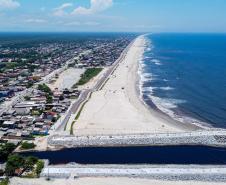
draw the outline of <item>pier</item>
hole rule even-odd
[[[124,146],[158,146],[165,145],[169,146],[176,145],[200,145],[209,146],[226,147],[226,130],[220,130],[222,129],[217,130],[213,129],[214,130],[205,130],[188,132],[168,133],[154,133],[132,134],[103,135],[83,136],[76,136],[68,135],[64,136],[60,135],[54,135],[49,137],[48,141],[48,145],[53,147],[60,148],[65,148],[88,147],[93,147]]]
[[[226,181],[226,168],[222,166],[207,166],[191,165],[187,166],[183,165],[167,165],[163,166],[155,165],[122,165],[118,166],[112,165],[86,165],[70,164],[68,165],[48,166],[44,168],[41,174],[42,177],[55,178],[72,178],[74,179],[80,177],[130,177],[158,179],[171,180],[188,180],[209,181]]]

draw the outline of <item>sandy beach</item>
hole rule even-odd
[[[158,112],[150,109],[143,103],[139,97],[138,88],[138,70],[139,62],[142,58],[145,47],[145,38],[140,35],[134,42],[127,53],[125,58],[121,61],[115,72],[111,76],[105,85],[104,88],[99,91],[93,93],[90,99],[84,108],[78,120],[74,126],[74,135],[116,134],[139,133],[176,132],[194,130],[194,129],[191,125],[186,126],[177,122]]]
[[[12,179],[10,184],[13,185],[53,185],[51,184],[58,185],[66,184],[69,185],[122,185],[120,184],[127,185],[177,185],[225,185],[226,183],[222,182],[212,182],[192,181],[172,181],[154,180],[148,179],[128,178],[107,178],[103,177],[101,178],[89,178],[69,179],[57,179],[48,181],[44,179],[40,178],[41,179],[34,179],[14,178]]]

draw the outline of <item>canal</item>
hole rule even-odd
[[[65,149],[57,151],[33,152],[21,153],[25,156],[31,155],[43,159],[49,159],[50,164],[63,164],[75,162],[81,164],[197,164],[212,165],[216,164],[221,165],[226,164],[226,148],[220,148],[204,146],[151,146],[147,147],[95,147],[83,148]]]

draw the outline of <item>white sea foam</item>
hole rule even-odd
[[[147,73],[142,73],[144,74],[140,74],[140,79],[143,86],[144,81],[145,82],[153,80],[152,79],[152,78],[151,74]]]
[[[162,109],[170,109],[177,108],[178,103],[179,104],[186,103],[186,101],[185,100],[173,99],[161,98],[154,96],[149,96],[153,102],[157,106]]]
[[[159,60],[155,59],[152,59],[151,62],[152,62],[156,65],[162,65],[162,64]]]
[[[142,92],[147,92],[145,93],[149,92],[147,93],[152,95],[153,91],[153,88],[151,87],[142,87]]]
[[[153,57],[145,56],[144,59],[151,59]]]
[[[175,109],[177,108],[179,104],[186,103],[186,101],[185,100],[173,99],[169,99],[161,98],[151,95],[149,95],[149,97],[159,110],[166,114],[175,120],[184,123],[188,123],[196,125],[203,128],[210,128],[208,127],[210,126],[205,123],[191,117],[190,117],[183,115],[179,115],[175,113],[173,109]]]
[[[161,98],[154,96],[153,95],[153,90],[157,88],[168,91],[175,89],[169,86],[165,87],[143,87],[143,84],[147,81],[155,80],[159,77],[150,73],[145,73],[144,70],[146,66],[144,63],[144,59],[153,58],[151,57],[146,57],[145,58],[144,53],[142,58],[139,63],[138,75],[140,76],[139,87],[141,100],[146,104],[142,98],[144,92],[149,94],[149,97],[153,103],[157,106],[157,108],[175,120],[176,120],[183,123],[191,123],[200,127],[204,128],[208,128],[208,126],[206,123],[202,122],[190,117],[186,116],[177,115],[174,111],[173,109],[176,109],[180,103],[181,104],[186,103],[186,101],[185,100],[173,99],[169,99]],[[145,37],[146,43],[145,41],[145,46],[147,51],[151,51],[154,47],[151,42],[151,41],[146,38]],[[156,59],[150,60],[157,65],[162,65],[160,61]],[[163,79],[163,81],[167,82],[168,80],[167,79]]]
[[[168,86],[166,87],[159,87],[159,89],[167,91],[174,90],[174,88]]]

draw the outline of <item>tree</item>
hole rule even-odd
[[[31,99],[29,96],[24,96],[24,98],[27,102],[28,101]]]
[[[33,143],[23,142],[21,145],[21,149],[31,149],[35,148],[36,145]]]
[[[7,178],[5,179],[4,179],[0,181],[0,185],[8,185],[9,183],[9,179]]]
[[[34,83],[32,81],[28,81],[27,85],[25,86],[28,88],[32,87]]]
[[[47,103],[52,103],[53,101],[53,100],[52,96],[48,94],[46,97],[47,99]]]
[[[63,101],[64,100],[64,96],[62,94],[59,98],[60,101]]]
[[[8,155],[16,148],[16,145],[12,143],[6,143],[1,145],[0,146],[0,158],[3,159],[7,159]]]
[[[6,167],[5,172],[7,176],[13,176],[15,174],[15,170],[18,169],[23,168],[24,162],[25,162],[24,158],[16,154],[12,155],[11,154],[8,158],[6,165]]]
[[[44,162],[40,160],[37,162],[36,172],[37,176],[39,176],[41,172],[44,167]]]
[[[29,156],[25,159],[24,168],[27,170],[33,170],[34,166],[38,161],[38,158],[33,156]]]
[[[52,95],[52,92],[50,88],[45,84],[39,84],[38,86],[38,90],[42,91],[48,94]]]

